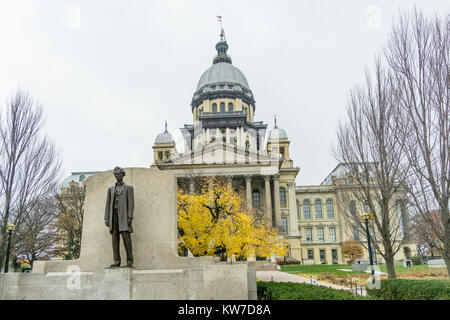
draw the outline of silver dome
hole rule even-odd
[[[173,143],[174,141],[170,133],[166,131],[157,136],[155,140],[155,144],[162,143]]]
[[[283,129],[279,128],[275,127],[277,128],[272,129],[269,134],[269,139],[277,139],[275,138],[282,139],[288,139],[286,131]]]
[[[230,63],[224,62],[219,62],[214,64],[205,71],[202,75],[199,81],[197,86],[197,90],[198,90],[206,85],[210,85],[220,83],[224,83],[239,84],[244,87],[250,90],[247,80],[242,72],[238,68],[234,66]]]

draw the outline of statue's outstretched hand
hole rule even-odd
[[[105,224],[108,228],[109,226],[109,225],[108,221],[105,221]]]

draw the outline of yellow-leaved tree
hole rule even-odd
[[[260,257],[268,257],[272,255],[284,256],[288,251],[287,242],[279,239],[278,235],[270,226],[263,222],[255,223],[255,218],[251,211],[247,209],[241,196],[236,192],[220,177],[204,178],[199,192],[194,194],[187,193],[180,189],[178,193],[178,226],[180,230],[179,249],[186,248],[190,250],[194,256],[216,255],[220,252],[224,252],[229,256],[233,255],[246,258],[252,255]]]

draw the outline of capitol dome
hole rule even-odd
[[[217,84],[221,83],[226,84],[237,84],[242,86],[249,90],[250,90],[247,80],[243,73],[236,67],[230,63],[224,62],[219,62],[214,64],[205,71],[200,78],[197,86],[197,90],[198,90],[205,86]]]
[[[228,45],[222,32],[221,39],[216,45],[217,55],[213,58],[213,63],[201,76],[198,82],[196,92],[194,93],[191,105],[194,108],[200,105],[205,100],[223,98],[229,98],[233,99],[238,98],[242,100],[249,105],[254,106],[255,102],[253,95],[247,80],[242,71],[233,65],[231,58],[227,53]]]

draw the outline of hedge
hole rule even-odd
[[[371,298],[387,300],[450,300],[450,281],[446,280],[424,280],[402,279],[382,279],[380,285],[380,289],[367,289],[367,293]]]
[[[296,264],[294,265],[300,264],[300,261],[291,257],[287,257],[289,258],[278,258],[276,259],[276,263],[279,265],[287,265]]]
[[[258,300],[365,300],[365,298],[360,296],[355,295],[348,291],[342,290],[338,290],[323,286],[320,286],[303,283],[283,282],[277,282],[269,281],[271,282],[257,281],[257,290]]]

